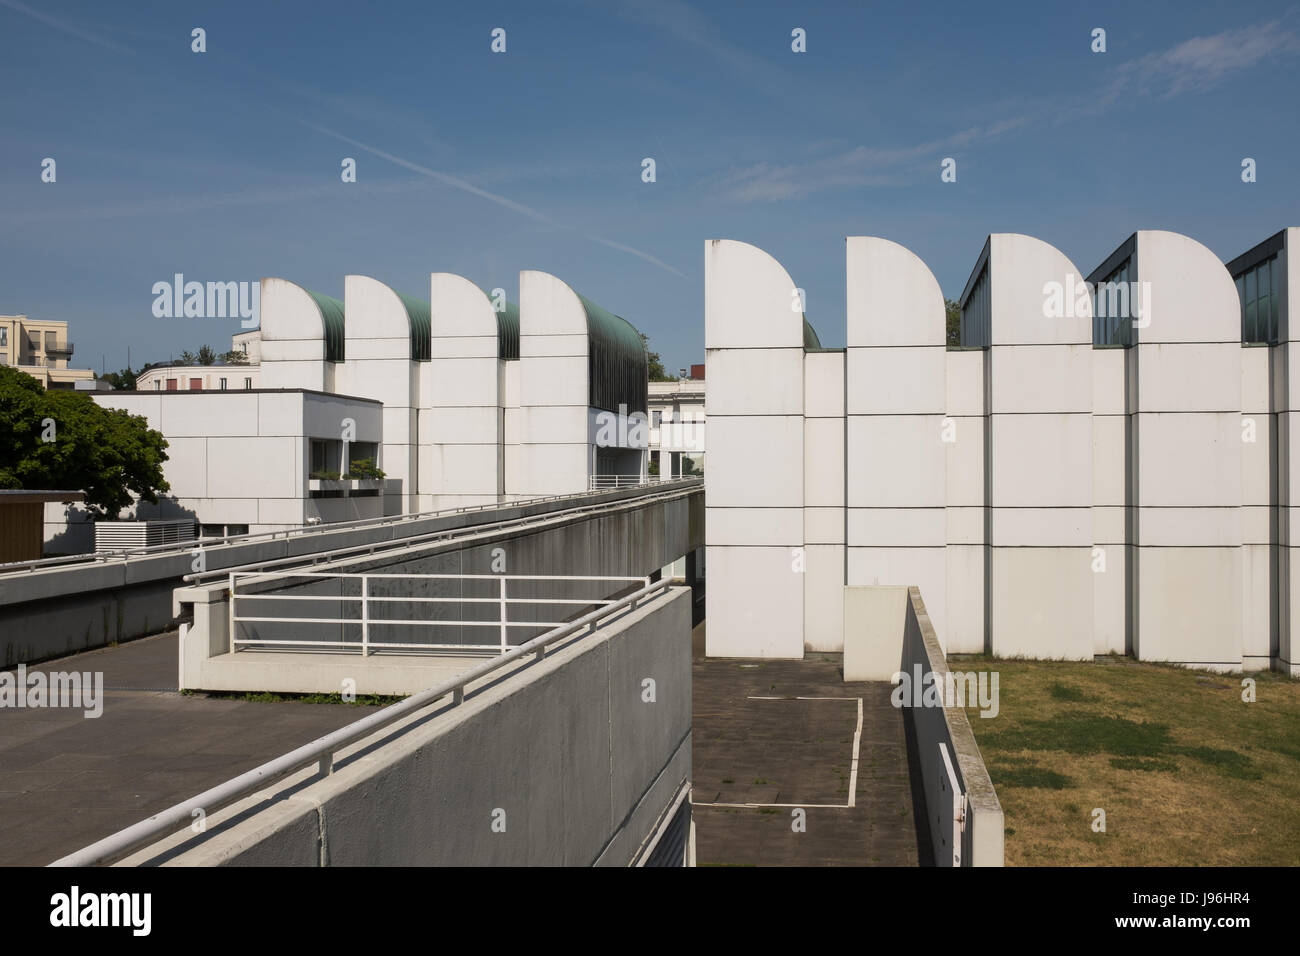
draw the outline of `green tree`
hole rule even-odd
[[[173,360],[172,365],[177,366],[192,366],[198,364],[198,358],[197,354],[188,350],[184,350],[178,359]]]
[[[649,381],[656,382],[677,381],[677,376],[668,374],[658,353],[649,349],[648,336],[644,333],[639,333],[646,351]]]
[[[197,364],[205,366],[210,366],[214,364],[217,358],[217,354],[210,345],[202,345],[197,354]]]
[[[102,376],[102,380],[107,381],[114,390],[135,390],[139,373],[128,367],[118,371]]]
[[[249,365],[248,357],[246,352],[238,350],[232,350],[221,354],[218,360],[227,365]]]
[[[960,325],[961,309],[958,303],[950,299],[945,298],[946,318],[946,345],[951,346],[960,346]]]
[[[0,367],[0,418],[8,427],[0,430],[0,487],[83,491],[88,509],[98,516],[113,518],[136,497],[157,504],[157,494],[170,488],[162,473],[167,443],[160,433],[149,428],[145,418],[98,405],[87,394],[69,390],[45,391],[34,378],[12,368]]]

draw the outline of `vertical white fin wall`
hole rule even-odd
[[[1226,267],[1210,250],[1186,236],[1162,231],[1139,231],[1136,243],[1137,280],[1149,291],[1150,309],[1136,330],[1136,387],[1132,400],[1134,506],[1134,651],[1139,659],[1189,664],[1216,670],[1240,670],[1242,663],[1242,452],[1240,302]]]
[[[499,357],[498,320],[492,301],[478,286],[461,276],[448,273],[432,273],[430,281],[431,327],[431,356],[428,385],[420,415],[420,492],[431,508],[442,509],[497,502],[504,491],[504,460],[505,456],[503,362]]]
[[[1094,651],[1092,544],[1093,467],[1092,402],[1092,308],[1081,273],[1058,249],[1040,240],[1017,234],[993,234],[989,240],[990,315],[988,437],[988,644],[996,656],[1090,660]]]
[[[941,288],[926,265],[910,249],[875,236],[847,238],[847,334],[845,391],[847,494],[847,584],[920,586],[942,645],[947,640],[947,448],[945,425],[947,401],[946,311]]]
[[[335,374],[336,388],[341,394],[374,399],[383,402],[383,439],[375,464],[385,472],[383,513],[388,516],[416,511],[415,393],[417,372],[411,359],[411,324],[405,305],[392,288],[374,279],[363,275],[347,275],[344,282],[345,324],[345,360],[337,365]],[[347,462],[340,462],[340,472],[346,472]]]
[[[705,249],[706,416],[709,430],[706,507],[706,563],[708,567],[706,653],[713,657],[802,658],[804,651],[804,584],[805,457],[803,312],[795,283],[776,259],[754,246],[731,240],[708,240]]]

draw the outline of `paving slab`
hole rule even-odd
[[[693,796],[698,865],[773,865],[916,866],[930,859],[924,813],[919,813],[920,782],[913,773],[903,712],[891,705],[889,683],[842,681],[842,655],[811,653],[802,661],[746,661],[703,657],[703,623],[694,634]]]
[[[373,707],[288,701],[256,702],[177,692],[177,632],[74,655],[27,668],[29,672],[74,671],[104,674],[103,715],[91,719],[74,709],[0,707],[0,865],[43,865],[373,712]]]

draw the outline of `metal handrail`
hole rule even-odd
[[[589,491],[611,490],[635,487],[658,483],[659,479],[654,476],[643,477],[639,475],[625,475],[614,474],[610,475],[589,475]]]
[[[589,496],[593,490],[467,506],[428,512],[416,512],[376,519],[361,519],[345,522],[334,522],[275,531],[192,539],[184,542],[175,542],[129,549],[123,549],[17,562],[0,563],[0,574],[13,573],[20,570],[35,571],[67,564],[101,564],[111,560],[127,562],[133,557],[151,557],[167,551],[180,551],[200,545],[211,546],[295,538],[348,530],[362,526],[379,528],[412,521],[521,505],[529,505]]]
[[[459,675],[368,716],[264,764],[49,864],[54,867],[87,867],[112,862],[192,822],[195,809],[201,810],[205,817],[291,773],[318,762],[322,777],[332,773],[334,755],[340,750],[452,693],[452,707],[463,703],[467,685],[533,652],[541,661],[548,646],[589,626],[594,634],[600,620],[624,608],[635,609],[638,602],[672,585],[673,579],[663,578],[598,610],[529,641],[500,656],[488,660]]]
[[[191,584],[199,583],[204,579],[221,577],[231,572],[275,567],[288,564],[302,564],[308,561],[313,565],[352,556],[374,554],[381,550],[406,548],[441,540],[449,540],[463,533],[479,534],[541,523],[603,510],[618,502],[601,502],[588,505],[474,525],[461,528],[443,529],[422,534],[297,555],[183,575],[182,580]],[[683,491],[686,485],[703,481],[700,477],[674,479],[660,483],[674,487],[648,488],[646,498],[655,498]],[[555,498],[587,497],[590,492],[561,496]]]
[[[362,656],[369,656],[372,650],[444,650],[508,652],[510,628],[547,628],[563,625],[566,621],[509,621],[508,606],[512,604],[595,606],[615,604],[618,598],[599,597],[565,598],[508,597],[506,584],[511,581],[551,582],[556,581],[611,582],[650,584],[648,576],[524,575],[493,574],[385,574],[325,572],[268,572],[255,571],[229,573],[229,643],[232,654],[242,645],[254,647],[306,647],[335,651],[358,647]],[[429,580],[496,581],[499,595],[488,598],[477,597],[379,596],[368,593],[373,579],[412,581]],[[370,632],[374,625],[418,627],[493,627],[499,632],[499,643],[493,644],[371,641]],[[427,619],[371,618],[370,606],[374,603],[411,604],[495,604],[500,616],[493,620]],[[360,617],[319,618],[242,616],[236,613],[236,601],[292,601],[360,603]],[[238,638],[237,624],[242,623],[360,625],[361,641],[300,639]],[[359,595],[330,594],[288,595],[277,593],[240,594],[237,589],[240,577],[263,581],[280,578],[297,579],[351,580],[360,582]]]

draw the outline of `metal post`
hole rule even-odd
[[[368,612],[368,576],[362,574],[361,581],[361,600],[362,622],[362,653],[364,657],[369,655],[368,640],[369,615]]]
[[[228,635],[229,645],[229,652],[233,654],[235,651],[235,598],[236,574],[231,571],[230,578],[229,601],[229,631]]]
[[[506,653],[508,648],[507,635],[507,613],[506,590],[506,578],[503,576],[500,581],[500,594],[499,601],[500,623],[500,650],[502,654]]]

